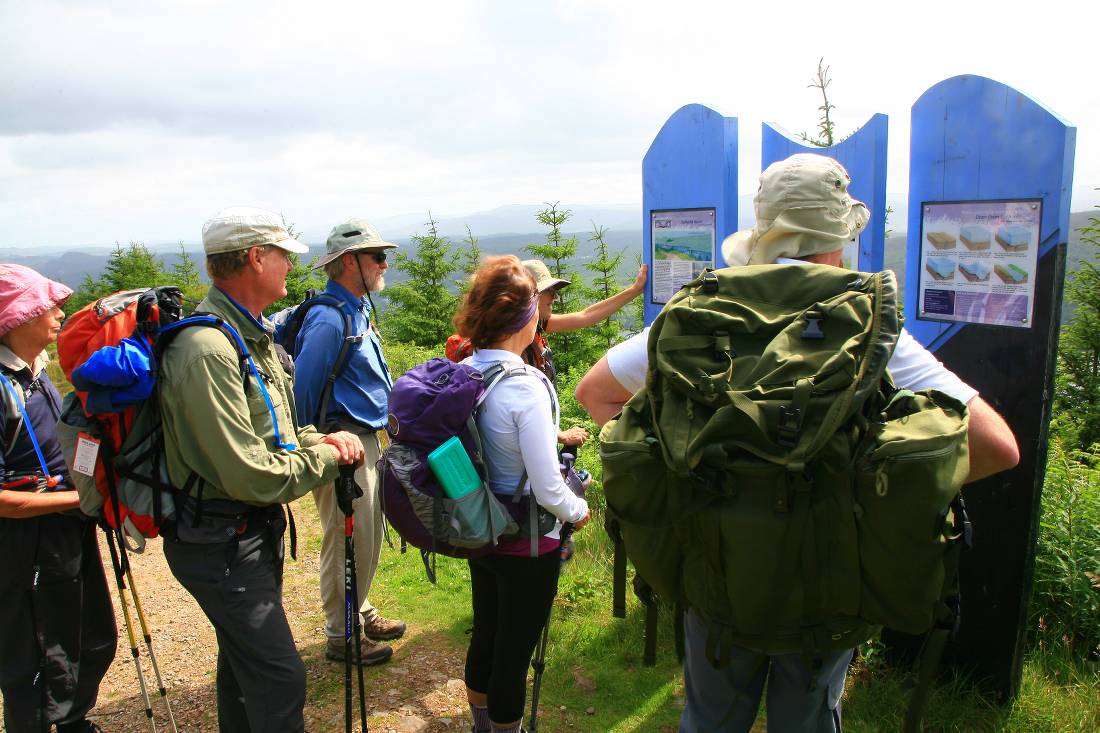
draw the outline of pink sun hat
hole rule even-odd
[[[0,336],[38,317],[53,307],[62,305],[74,292],[65,285],[49,279],[30,268],[16,264],[0,264]]]

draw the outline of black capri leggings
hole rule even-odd
[[[492,555],[468,561],[471,574],[474,622],[465,668],[465,683],[470,690],[487,694],[490,719],[498,723],[509,723],[522,718],[525,702],[527,669],[542,629],[546,622],[556,593],[561,554],[556,550],[535,558],[516,556]]]

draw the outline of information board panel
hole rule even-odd
[[[651,260],[652,303],[664,305],[685,284],[703,272],[705,268],[715,268],[716,211],[713,207],[672,210],[654,210],[650,212],[651,238],[652,245]]]
[[[1042,207],[1041,198],[1024,200],[929,202],[922,203],[920,251],[919,318],[923,320],[950,321],[1022,328],[1032,327]]]

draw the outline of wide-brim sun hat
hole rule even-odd
[[[565,279],[554,277],[545,263],[536,259],[525,260],[521,263],[534,278],[536,280],[537,290],[540,294],[552,289],[555,290],[571,285],[571,281]]]
[[[848,194],[850,177],[842,165],[834,159],[819,154],[801,153],[770,165],[760,176],[760,185],[754,200],[756,223],[751,229],[739,231],[726,237],[722,244],[722,255],[728,267],[752,264],[770,264],[782,257],[795,259],[842,249],[846,243],[857,238],[869,222],[869,211],[865,205]]]
[[[204,224],[202,232],[204,251],[207,256],[247,249],[257,246],[274,246],[294,254],[307,254],[309,247],[291,236],[280,214],[253,207],[230,207],[220,211]]]
[[[311,266],[314,270],[320,268],[344,254],[359,251],[382,250],[398,248],[398,245],[384,240],[376,228],[364,219],[353,218],[334,227],[326,240],[326,254]]]
[[[61,283],[49,279],[32,269],[19,264],[0,264],[0,336],[5,335],[12,330],[35,319],[54,307],[60,307],[73,293],[72,289]]]

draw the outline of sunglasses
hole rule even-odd
[[[381,264],[387,262],[387,255],[384,251],[382,252],[372,252],[362,253],[367,255],[373,259],[377,264]]]

